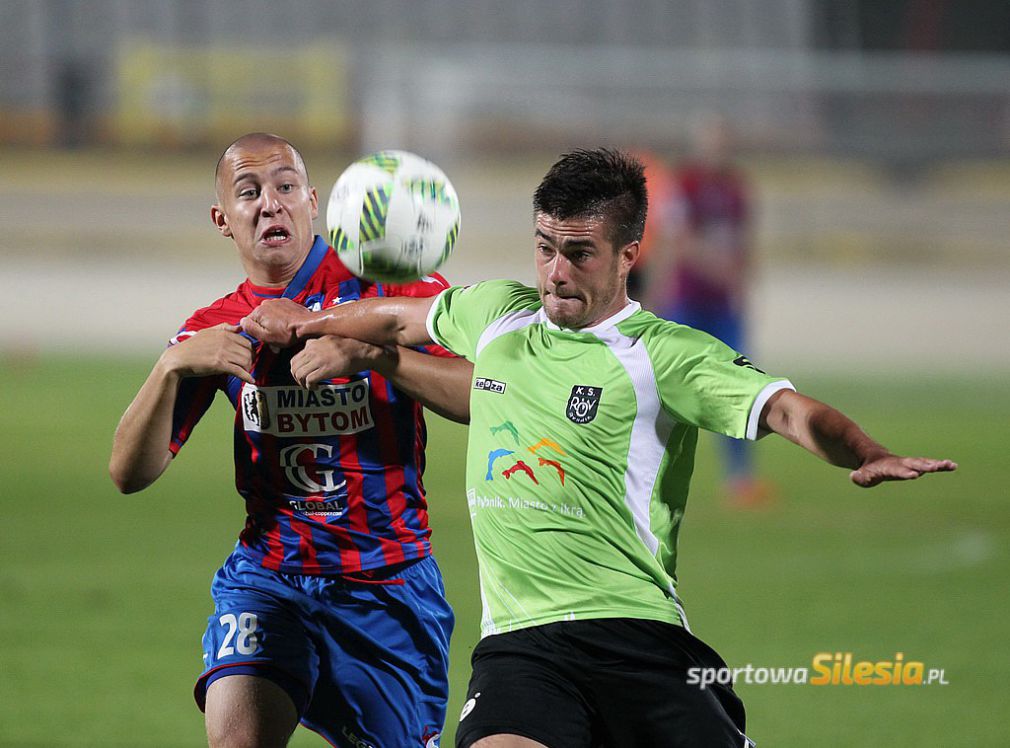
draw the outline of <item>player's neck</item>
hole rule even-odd
[[[263,272],[263,270],[247,272],[248,281],[254,286],[262,288],[283,288],[287,286],[296,273],[297,267],[294,272],[273,274]]]
[[[243,262],[249,282],[256,286],[266,288],[285,288],[295,276],[305,261],[309,251],[305,253],[287,262],[268,263],[256,262]]]
[[[580,329],[590,328],[595,327],[609,319],[624,309],[630,302],[626,293],[620,293],[614,300],[603,312],[599,314],[590,322],[582,326]]]

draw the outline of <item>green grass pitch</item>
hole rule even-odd
[[[704,438],[681,543],[680,589],[694,630],[735,666],[809,667],[814,653],[841,651],[869,661],[890,660],[897,654],[944,670],[947,686],[863,686],[753,685],[738,687],[749,711],[749,733],[763,746],[1001,745],[1010,649],[1006,646],[1010,525],[1005,474],[1010,436],[1010,392],[1003,382],[937,380],[921,374],[863,381],[855,377],[793,377],[803,391],[839,406],[895,451],[958,459],[960,472],[866,491],[850,486],[845,475],[773,436],[757,447],[761,472],[779,482],[781,499],[768,511],[731,511],[718,500],[714,441]],[[159,483],[139,495],[119,496],[105,473],[111,436],[119,416],[146,375],[149,362],[125,359],[15,358],[0,358],[0,497],[0,746],[201,746],[204,742],[201,717],[192,702],[191,686],[200,669],[200,638],[209,609],[209,578],[233,545],[244,515],[231,476],[230,410],[222,398],[209,413],[180,457]],[[458,619],[452,650],[452,695],[443,746],[451,746],[477,632],[479,602],[462,480],[465,430],[431,417],[428,486],[435,548]],[[322,746],[319,737],[299,729],[292,746]]]

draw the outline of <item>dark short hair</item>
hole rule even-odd
[[[551,167],[534,193],[533,205],[535,213],[542,213],[560,220],[595,217],[602,218],[610,223],[610,238],[617,248],[642,239],[646,219],[648,200],[644,167],[637,159],[621,151],[605,148],[590,150],[578,149],[565,154]]]

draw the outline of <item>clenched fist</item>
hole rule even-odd
[[[295,327],[297,323],[311,317],[311,311],[289,299],[271,299],[262,303],[240,322],[242,329],[247,333],[262,342],[281,347],[290,347],[297,342]]]

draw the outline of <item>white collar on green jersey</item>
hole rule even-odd
[[[540,313],[548,329],[556,331],[597,334],[614,327],[642,308],[639,302],[629,300],[629,303],[619,311],[595,325],[591,327],[577,329],[563,328],[555,324],[548,319],[545,313],[541,307]]]

